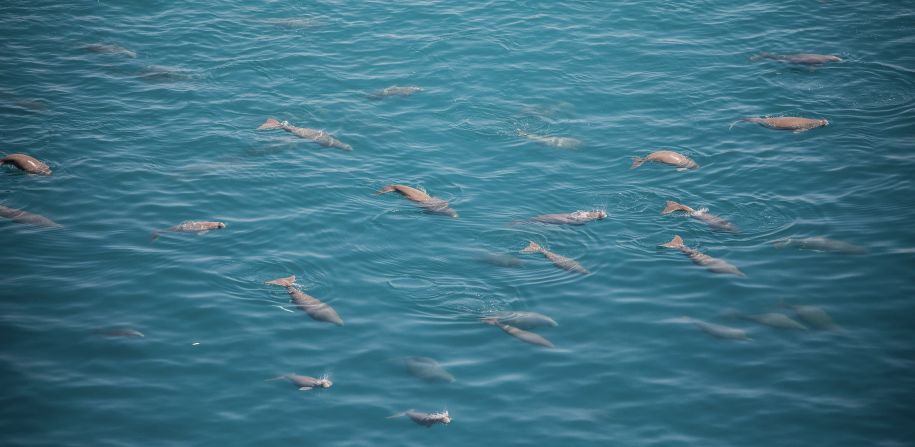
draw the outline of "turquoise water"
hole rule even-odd
[[[0,444],[30,446],[420,445],[915,446],[911,417],[915,400],[913,174],[915,170],[915,6],[910,2],[807,1],[445,2],[101,2],[8,1],[0,5],[0,153],[29,153],[52,166],[52,177],[28,176],[10,167],[0,169],[0,204],[47,216],[65,227],[47,231],[0,219],[0,378]],[[533,329],[558,347],[552,350],[523,343],[477,319],[495,311],[535,311],[556,319],[558,327]],[[781,304],[817,306],[841,328],[790,332],[733,316],[787,311]],[[300,288],[334,307],[346,323],[342,327],[316,322],[292,306],[284,289],[263,282],[295,273]],[[396,194],[372,194],[390,182],[416,186],[452,203],[458,219],[430,214]],[[655,247],[677,234],[697,249],[736,265],[747,277],[712,274],[675,251]],[[326,148],[281,131],[255,131],[268,116],[328,132],[354,148],[349,152]],[[831,125],[801,133],[781,132],[734,120],[763,114],[827,118]],[[859,255],[772,247],[776,239],[823,236],[867,248]],[[688,216],[659,215],[667,199],[727,217],[741,232],[716,232]],[[630,170],[630,159],[663,148],[683,152],[702,166],[686,173],[655,163]],[[526,223],[532,215],[603,208],[610,217],[580,227]],[[457,378],[453,383],[427,383],[408,374],[401,361],[408,356],[432,357]],[[813,68],[750,58],[760,52],[838,54],[845,61]],[[153,243],[149,234],[187,220],[219,220],[228,226],[204,235],[167,234]],[[580,263],[590,274],[566,273],[540,255],[519,254],[530,239]],[[453,423],[427,429],[392,414],[407,410],[450,411]],[[333,388],[306,392],[270,378],[287,373],[331,377]],[[713,338],[682,316],[745,330],[752,342]],[[581,140],[574,151],[556,148],[518,137],[516,130]],[[416,95],[372,100],[369,94],[393,85],[423,87]],[[85,44],[118,44],[137,55],[89,52]],[[486,262],[486,255],[507,255],[522,262],[515,267]],[[144,338],[105,336],[113,328],[136,328]]]

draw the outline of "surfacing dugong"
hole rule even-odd
[[[806,132],[808,130],[829,125],[829,121],[825,119],[814,119],[798,117],[749,117],[740,119],[736,122],[748,122],[755,123],[768,128],[778,130],[787,130],[796,133]]]
[[[839,57],[834,55],[815,54],[809,53],[783,54],[776,54],[764,52],[752,57],[751,60],[767,59],[781,61],[794,64],[809,65],[819,65],[831,62],[840,62],[843,60]]]
[[[485,324],[496,326],[503,330],[506,333],[515,337],[524,342],[535,345],[542,346],[548,348],[555,348],[555,346],[549,341],[538,334],[521,329],[517,327],[502,323],[497,318],[487,317],[479,320]]]
[[[28,155],[22,154],[10,154],[0,159],[0,165],[9,164],[14,166],[30,174],[51,176],[52,172],[51,169],[44,163]]]
[[[157,230],[153,232],[152,240],[155,240],[159,238],[162,232],[166,231],[170,232],[189,233],[195,233],[198,235],[202,235],[207,233],[211,230],[226,228],[226,224],[222,222],[204,221],[187,221],[164,230]]]
[[[672,201],[667,201],[666,206],[660,214],[665,215],[675,212],[685,212],[691,217],[705,223],[713,229],[731,232],[736,232],[738,231],[735,225],[721,217],[709,214],[707,208],[696,210],[688,206]]]
[[[521,250],[521,253],[541,253],[555,265],[563,269],[573,272],[585,274],[590,272],[577,262],[571,259],[556,254],[544,248],[538,244],[532,241],[529,241],[529,245],[525,248]]]
[[[428,212],[435,214],[439,214],[448,216],[454,218],[458,218],[458,213],[449,206],[448,202],[438,198],[433,197],[421,190],[404,185],[396,184],[384,186],[376,195],[384,194],[390,192],[397,192],[412,201],[416,202]]]
[[[533,217],[529,219],[535,222],[560,225],[582,225],[594,220],[601,220],[607,218],[607,213],[601,210],[587,211],[583,211],[579,210],[571,213],[547,214]]]
[[[719,273],[733,274],[738,276],[745,277],[746,275],[733,265],[727,262],[702,253],[697,250],[687,247],[679,235],[675,235],[671,241],[663,244],[659,244],[660,247],[677,249],[686,255],[696,264],[704,267],[712,272]]]
[[[678,171],[699,169],[699,165],[691,159],[677,152],[665,150],[651,152],[649,155],[643,158],[633,156],[632,161],[631,169],[637,168],[646,162],[656,162],[671,165],[677,167]]]
[[[338,140],[324,130],[319,130],[307,128],[297,127],[290,124],[286,121],[281,122],[274,118],[270,117],[256,130],[262,130],[281,129],[291,133],[301,138],[310,140],[320,145],[327,147],[332,147],[348,151],[352,150],[353,147]]]
[[[517,135],[532,141],[549,146],[565,149],[574,149],[581,145],[581,141],[574,138],[553,136],[546,136],[531,134],[520,129],[516,129]]]
[[[309,391],[315,388],[325,389],[330,388],[333,384],[326,375],[319,378],[294,374],[286,374],[281,376],[267,380],[267,381],[278,380],[287,380],[297,387],[301,391]]]
[[[41,215],[31,213],[21,210],[0,205],[0,217],[6,218],[18,223],[49,228],[61,228],[61,225]]]
[[[429,428],[433,425],[439,423],[445,425],[450,424],[452,420],[447,410],[442,412],[432,413],[427,413],[417,412],[411,409],[407,411],[393,415],[388,417],[388,419],[406,416],[418,424]]]
[[[532,329],[538,327],[555,327],[559,325],[555,320],[545,315],[536,312],[518,311],[504,311],[487,315],[487,318],[492,318],[515,327],[522,329]]]
[[[343,326],[343,321],[331,306],[305,293],[294,287],[296,277],[294,275],[287,277],[269,281],[265,283],[285,287],[290,296],[297,307],[308,314],[313,320],[331,323],[339,326]]]

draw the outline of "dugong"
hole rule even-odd
[[[784,54],[776,54],[764,52],[752,57],[751,60],[768,59],[780,61],[789,63],[807,65],[818,65],[833,62],[840,62],[843,60],[839,57],[834,55],[814,54],[808,53]]]
[[[717,338],[747,341],[753,340],[747,336],[746,331],[739,329],[726,326],[709,323],[704,321],[687,317],[683,317],[687,320],[691,322],[705,332]]]
[[[714,229],[731,232],[737,232],[737,228],[730,222],[720,217],[708,213],[706,208],[696,210],[688,206],[672,201],[667,201],[666,206],[660,214],[664,215],[676,212],[685,212],[691,217],[705,223]]]
[[[815,329],[822,330],[834,330],[839,329],[839,326],[835,324],[829,314],[819,307],[806,305],[785,305],[794,311],[798,318]]]
[[[521,329],[532,329],[538,327],[555,327],[559,324],[553,319],[540,313],[523,311],[506,311],[502,312],[498,312],[488,315],[487,318],[493,318],[499,321]]]
[[[585,274],[590,272],[577,262],[571,259],[556,254],[544,248],[538,244],[532,241],[529,241],[529,245],[520,252],[523,253],[541,253],[555,265],[563,269],[573,272]]]
[[[411,409],[407,411],[390,416],[388,418],[394,418],[406,416],[418,424],[429,428],[433,425],[439,423],[445,425],[450,424],[452,420],[447,410],[442,412],[432,413],[427,413],[417,412]]]
[[[427,211],[431,213],[444,215],[455,218],[458,218],[458,213],[449,206],[448,202],[431,196],[425,192],[409,186],[397,184],[392,184],[384,187],[375,194],[378,195],[396,191],[408,199],[417,203]]]
[[[409,373],[416,377],[429,382],[441,382],[450,383],[455,381],[454,376],[446,370],[435,360],[427,357],[408,357],[404,359],[404,365]]]
[[[528,133],[520,129],[516,129],[517,135],[532,141],[549,146],[565,149],[576,149],[581,143],[581,141],[570,137],[544,136]]]
[[[676,249],[687,255],[695,264],[703,266],[709,270],[716,273],[724,273],[737,275],[743,277],[747,276],[736,267],[724,261],[702,253],[697,250],[687,247],[679,235],[675,235],[671,241],[663,244],[659,244],[659,247],[670,248]]]
[[[187,233],[195,233],[199,235],[205,234],[211,230],[226,228],[226,224],[222,222],[204,221],[187,221],[182,223],[161,231],[157,230],[153,232],[152,239],[154,240],[158,239],[163,231]]]
[[[409,96],[424,90],[420,87],[414,86],[392,86],[376,92],[371,95],[372,98],[377,99],[382,99],[386,97],[395,96]]]
[[[121,55],[131,58],[136,58],[136,53],[127,49],[117,45],[96,43],[97,44],[89,44],[82,47],[94,53]]]
[[[480,320],[481,322],[498,327],[508,334],[513,336],[524,342],[549,348],[556,348],[553,344],[543,337],[535,333],[531,332],[506,324],[502,323],[496,318],[487,317]]]
[[[338,326],[343,326],[343,321],[331,306],[311,296],[306,294],[294,287],[296,277],[293,275],[288,277],[267,281],[266,284],[271,284],[285,287],[297,307],[305,312],[314,320],[326,322],[334,324]]]
[[[732,312],[730,315],[737,318],[755,322],[759,324],[779,329],[798,330],[807,330],[807,327],[784,314],[775,312],[771,312],[759,314],[742,314],[738,312]]]
[[[330,388],[333,384],[326,375],[320,378],[316,378],[308,376],[304,376],[295,374],[287,374],[271,379],[267,379],[268,381],[275,380],[287,380],[297,387],[301,391],[309,391],[315,388],[321,388],[323,389]]]
[[[299,137],[313,141],[320,145],[327,147],[332,147],[348,151],[352,150],[352,146],[341,142],[325,131],[321,130],[298,127],[291,125],[286,121],[281,122],[274,118],[270,117],[256,130],[262,130],[281,129],[291,133]]]
[[[19,223],[50,228],[59,228],[63,226],[41,215],[31,213],[21,210],[0,205],[0,217],[6,218]]]
[[[571,213],[549,214],[541,215],[530,218],[531,221],[542,223],[560,225],[564,224],[569,225],[583,225],[588,222],[595,220],[601,220],[607,218],[607,213],[601,210],[587,211],[583,211],[579,210]]]
[[[665,150],[651,152],[649,155],[643,158],[637,157],[632,157],[633,163],[632,161],[631,169],[637,168],[646,162],[656,162],[671,165],[677,167],[680,171],[690,169],[688,170],[698,169],[699,165],[691,159],[677,152]]]
[[[52,172],[51,169],[44,163],[28,155],[22,154],[10,154],[0,159],[0,165],[9,164],[14,166],[30,174],[51,176]]]
[[[831,239],[823,237],[812,237],[810,238],[793,239],[791,238],[778,240],[771,242],[774,247],[779,248],[791,247],[805,250],[824,251],[845,254],[864,254],[868,252],[866,248],[846,242]]]
[[[829,125],[829,121],[825,119],[814,119],[798,117],[749,117],[740,119],[736,122],[748,122],[755,123],[768,128],[778,130],[789,130],[798,133],[807,131],[814,128],[821,127]]]

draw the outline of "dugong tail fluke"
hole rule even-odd
[[[666,207],[662,210],[661,214],[664,215],[679,211],[690,212],[696,212],[692,208],[673,201],[666,201]]]
[[[643,164],[646,160],[646,159],[639,157],[632,157],[632,164],[630,168],[630,169],[634,169],[637,168]]]
[[[282,128],[282,123],[273,117],[269,117],[261,126],[259,126],[257,130],[266,130]]]
[[[683,240],[679,235],[675,235],[673,239],[670,242],[658,245],[661,247],[669,248],[678,249],[685,247]]]
[[[521,250],[521,253],[533,253],[540,252],[543,248],[538,244],[532,241],[530,241],[528,246]]]
[[[269,284],[278,285],[284,287],[289,287],[294,285],[296,278],[295,274],[291,276],[277,279],[265,282],[265,284]]]

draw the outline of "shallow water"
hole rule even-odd
[[[913,313],[915,86],[915,6],[909,2],[632,2],[246,2],[159,4],[102,2],[11,1],[0,4],[0,134],[3,153],[26,152],[50,164],[53,177],[35,177],[2,167],[0,204],[47,216],[65,227],[48,231],[0,220],[0,378],[0,445],[467,445],[481,442],[496,445],[913,446]],[[535,311],[554,318],[559,327],[533,329],[558,346],[554,351],[526,344],[477,319],[498,311]],[[782,304],[813,305],[828,312],[841,330],[784,331],[733,316],[785,310]],[[296,274],[300,288],[336,308],[346,326],[318,323],[290,305],[285,290],[264,281]],[[391,182],[416,186],[452,203],[458,219],[430,214],[398,195],[372,193]],[[327,149],[282,131],[254,131],[269,116],[329,132],[354,150]],[[681,234],[687,245],[736,265],[747,277],[712,274],[675,251],[655,247]],[[733,121],[762,114],[828,118],[830,126],[796,134]],[[861,256],[773,247],[772,240],[824,236],[867,248]],[[728,218],[741,232],[717,232],[687,216],[659,215],[669,199]],[[656,163],[629,170],[630,159],[661,148],[681,151],[702,166],[686,173]],[[750,59],[759,52],[838,54],[846,61],[813,68]],[[525,223],[529,216],[603,208],[610,217],[580,227]],[[405,356],[432,357],[457,379],[452,383],[428,383],[410,375],[402,365]],[[584,265],[587,276],[559,270],[541,255],[519,254],[530,239]],[[204,235],[168,234],[152,243],[151,233],[187,220],[220,220],[228,226]],[[410,409],[451,412],[452,425],[428,429],[388,415]],[[333,388],[306,392],[269,378],[286,373],[332,377]],[[682,316],[746,330],[752,342],[712,338]],[[572,151],[517,136],[517,131],[580,140]],[[370,94],[394,85],[424,88],[413,96],[372,99]],[[108,43],[136,52],[136,58],[91,52],[84,45]],[[134,328],[146,337],[108,337],[106,330]]]

